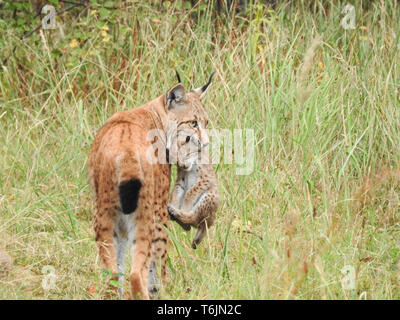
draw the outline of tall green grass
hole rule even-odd
[[[116,111],[133,108],[165,92],[176,83],[174,69],[178,70],[185,85],[190,89],[204,84],[211,71],[216,71],[215,80],[205,102],[212,128],[249,128],[255,130],[255,170],[249,176],[236,176],[235,165],[221,164],[216,166],[222,202],[215,225],[196,251],[189,246],[195,233],[186,233],[177,224],[171,223],[168,276],[161,298],[184,299],[394,299],[400,298],[399,242],[400,238],[399,160],[400,142],[400,81],[399,52],[400,9],[396,1],[363,2],[353,1],[356,11],[356,30],[344,30],[341,25],[343,3],[315,1],[284,2],[274,9],[256,2],[240,13],[231,12],[215,15],[213,2],[192,8],[173,2],[145,4],[137,0],[120,12],[114,25],[88,9],[78,17],[68,13],[57,20],[63,29],[39,31],[24,41],[2,21],[1,32],[7,40],[1,50],[2,60],[17,48],[0,73],[0,249],[6,249],[14,259],[13,271],[0,281],[0,299],[94,299],[103,297],[105,287],[98,261],[91,221],[93,205],[87,179],[87,158],[96,130]],[[48,292],[42,289],[43,269],[48,264],[56,269],[56,287]],[[341,286],[342,270],[346,265],[355,269],[355,289],[347,290]]]

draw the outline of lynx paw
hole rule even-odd
[[[175,215],[176,215],[175,209],[172,205],[168,204],[167,207],[168,212],[170,216],[171,220],[176,221],[177,219]]]
[[[179,214],[175,208],[175,207],[169,204],[168,203],[167,208],[168,212],[172,221],[176,221],[185,231],[189,231],[191,228],[191,226],[180,221],[179,216]]]

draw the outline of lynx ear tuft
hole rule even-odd
[[[177,70],[175,70],[177,79],[179,84],[180,82],[181,84],[181,79],[179,73],[178,74]]]
[[[209,86],[211,83],[213,77],[215,73],[214,71],[210,76],[208,82],[204,85],[201,87],[194,89],[194,92],[198,94],[201,100],[202,99],[203,99]]]

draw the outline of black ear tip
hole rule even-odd
[[[176,76],[179,84],[180,82],[181,84],[181,79],[179,74],[177,70],[175,70]]]
[[[215,73],[215,71],[213,71],[210,76],[209,79],[208,84],[210,84]]]
[[[202,87],[202,91],[204,92],[208,87],[211,83],[213,77],[215,73],[215,70],[210,76],[207,84]]]

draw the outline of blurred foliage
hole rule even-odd
[[[57,13],[56,18],[57,30],[43,30],[51,50],[55,58],[61,57],[68,52],[68,62],[73,63],[78,61],[80,56],[87,54],[95,55],[96,52],[103,51],[110,55],[125,48],[127,43],[140,28],[140,19],[149,19],[158,24],[164,17],[166,10],[172,5],[172,1],[151,1],[147,3],[142,1],[122,1],[118,0],[110,1],[89,0],[83,1],[69,1],[55,0],[45,1],[37,0],[23,1],[19,0],[0,3],[0,44],[1,52],[0,57],[2,61],[12,55],[20,59],[25,59],[24,54],[19,55],[19,47],[23,47],[17,40],[29,40],[29,45],[34,46],[38,45],[41,40],[40,36],[41,22],[45,15],[41,11],[44,5],[48,4],[53,5]],[[193,7],[190,1],[177,1],[174,5],[177,12],[177,16],[172,16],[170,22],[178,22],[178,16]],[[130,11],[137,18],[128,20],[121,14],[121,10]],[[195,13],[204,12],[207,8],[207,4],[197,4]],[[89,39],[94,41],[89,49],[86,44]],[[144,44],[138,44],[136,49],[140,51]],[[73,30],[73,32],[65,33],[64,29]],[[9,47],[10,43],[14,44],[15,48]],[[69,48],[75,49],[70,52]]]
[[[276,32],[275,24],[276,18],[274,9],[278,1],[273,0],[263,1],[220,0],[204,1],[188,0],[169,1],[111,0],[106,1],[96,0],[27,0],[0,2],[0,60],[5,66],[12,60],[23,74],[29,75],[32,63],[43,62],[41,56],[37,54],[38,50],[46,49],[52,58],[52,69],[65,68],[67,72],[84,61],[88,57],[100,57],[103,64],[107,66],[121,60],[128,61],[138,60],[148,45],[149,37],[143,34],[141,27],[149,22],[157,28],[162,28],[166,19],[173,30],[187,24],[192,29],[201,30],[210,35],[211,42],[226,40],[230,41],[238,34],[246,30],[251,30],[253,55],[264,48],[268,41],[262,30],[266,27]],[[330,2],[311,0],[298,0],[294,1],[283,1],[278,4],[288,12],[294,8],[302,10],[310,10],[316,15],[326,16],[332,6]],[[41,23],[43,18],[42,7],[47,4],[53,5],[56,11],[56,29],[41,29]],[[83,68],[76,80],[85,79],[86,75]],[[45,90],[44,84],[39,81],[36,90]],[[363,1],[362,6],[367,8],[371,5],[371,1]],[[231,26],[231,34],[219,31]],[[215,22],[209,23],[210,16]],[[187,38],[188,43],[195,40]],[[352,1],[343,1],[343,3],[352,3]],[[214,28],[208,27],[214,24]]]

